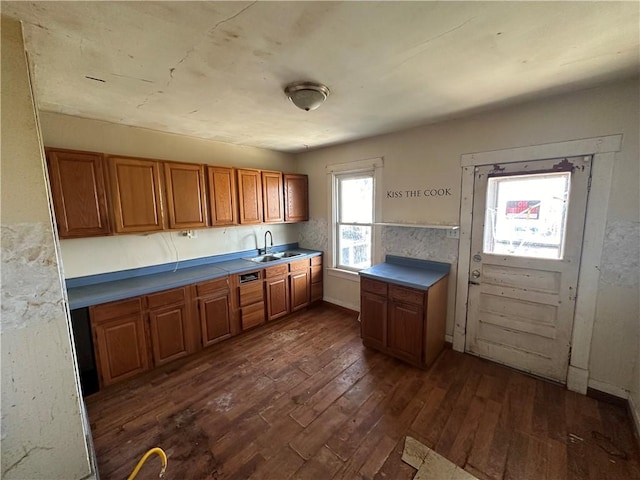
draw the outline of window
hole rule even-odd
[[[505,176],[488,178],[487,196],[483,252],[492,254],[554,259],[562,259],[564,246],[567,217],[567,205],[571,176],[569,172]]]
[[[374,179],[373,172],[352,174],[346,173],[335,176],[336,188],[336,208],[335,249],[336,255],[335,262],[336,268],[351,270],[359,270],[371,266],[372,250]]]
[[[376,250],[376,230],[374,226],[378,214],[379,202],[377,198],[376,187],[381,176],[382,158],[328,166],[327,171],[330,175],[331,204],[330,243],[330,266],[338,276],[346,275],[350,276],[362,269],[367,268],[374,264],[378,254]]]

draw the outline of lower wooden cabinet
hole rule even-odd
[[[283,264],[265,268],[265,277],[267,308],[267,320],[274,320],[289,314],[289,296],[288,273],[289,269],[287,264]]]
[[[310,297],[310,302],[315,303],[323,300],[323,259],[322,255],[311,257],[310,266],[310,280],[311,284]]]
[[[303,259],[290,262],[289,267],[290,272],[289,276],[290,290],[290,311],[293,312],[308,306],[310,302],[310,259]]]
[[[228,277],[196,284],[197,305],[199,316],[202,344],[205,347],[212,345],[231,337],[232,333],[229,299],[230,291]]]
[[[420,290],[382,281],[361,277],[361,336],[365,345],[379,350],[423,368],[431,365],[444,346],[448,276],[445,277],[426,290]]]
[[[235,281],[237,285],[237,296],[238,314],[241,330],[244,331],[262,324],[265,322],[265,296],[263,278],[263,270],[261,269],[253,272],[249,272],[235,276]]]
[[[189,345],[190,333],[192,326],[188,306],[188,287],[182,287],[146,296],[148,306],[149,330],[151,338],[151,348],[154,366],[158,366],[183,357],[190,353]]]
[[[361,293],[361,335],[366,345],[378,349],[384,349],[386,345],[387,307],[387,301],[386,296],[381,296],[372,292],[362,291]],[[362,319],[367,319],[363,322]]]
[[[150,364],[147,347],[145,321],[141,298],[137,298],[90,307],[90,312],[100,387],[107,386],[119,381],[132,377],[149,369]]]
[[[89,307],[89,314],[100,387],[104,387],[184,357],[200,349],[225,340],[245,330],[264,324],[266,320],[274,320],[309,305],[311,301],[322,298],[322,256],[296,260],[255,270],[115,302]],[[398,344],[399,351],[405,347]]]

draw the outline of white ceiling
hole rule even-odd
[[[40,109],[227,142],[293,152],[369,136],[543,96],[580,89],[639,73],[639,2],[121,2],[2,2],[2,14],[22,19],[34,72]],[[313,80],[326,84],[332,92],[324,105],[311,113],[297,109],[283,94],[284,85],[299,80]]]

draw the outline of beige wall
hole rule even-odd
[[[2,125],[1,169],[2,295],[2,454],[1,462],[2,479],[79,479],[88,476],[91,472],[73,350],[69,335],[69,319],[59,268],[55,237],[50,213],[37,120],[30,90],[20,24],[2,17],[2,73],[1,77]]]
[[[459,215],[461,174],[460,157],[465,154],[623,133],[623,148],[616,156],[607,220],[607,227],[590,364],[590,377],[600,388],[622,395],[631,388],[634,362],[638,340],[638,302],[640,242],[640,204],[639,119],[639,82],[635,79],[543,100],[319,150],[299,155],[301,171],[310,175],[311,228],[317,228],[317,232],[303,232],[306,239],[326,239],[328,212],[326,165],[384,156],[383,190],[419,189],[423,186],[452,187],[452,196],[436,198],[384,199],[382,207],[382,218],[386,221],[429,224],[458,223]],[[325,296],[344,304],[358,305],[357,291],[352,282],[337,277],[325,278]],[[411,242],[419,229],[407,228],[404,233],[406,242]],[[453,329],[452,314],[448,312],[447,333],[451,336]],[[453,278],[449,288],[455,289],[456,282]],[[430,256],[440,254],[436,249]]]
[[[239,146],[134,127],[52,113],[40,112],[44,142],[46,146],[197,163],[268,169],[295,173],[297,168],[293,155],[258,148]],[[269,225],[201,229],[197,231],[197,238],[188,238],[177,232],[61,240],[65,277],[72,278],[88,275],[135,268],[258,248],[263,248],[265,230],[271,230],[275,245],[298,242],[298,225]]]

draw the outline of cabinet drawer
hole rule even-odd
[[[259,303],[245,307],[241,308],[241,316],[242,330],[243,330],[262,324],[265,320],[265,315],[264,302],[259,302]]]
[[[266,278],[270,278],[287,274],[288,272],[288,265],[286,264],[280,264],[282,265],[277,265],[269,267],[265,269],[265,276]]]
[[[264,301],[263,286],[263,282],[261,281],[251,283],[242,285],[239,288],[240,292],[239,299],[241,307]]]
[[[373,293],[384,296],[388,295],[387,294],[387,290],[388,284],[384,282],[364,277],[361,277],[360,280],[361,290]]]
[[[140,313],[142,310],[141,297],[94,306],[90,308],[90,317],[93,322],[100,322],[133,314]]]
[[[185,302],[185,288],[179,288],[175,289],[161,292],[155,294],[147,295],[148,308],[152,309]]]
[[[426,292],[419,290],[414,289],[391,284],[389,287],[389,297],[393,300],[411,304],[422,305],[424,301],[425,295]]]
[[[302,270],[308,268],[310,264],[309,259],[302,259],[304,260],[299,260],[293,261],[289,263],[289,271],[293,271]]]
[[[229,290],[228,278],[224,277],[213,280],[200,283],[196,285],[196,290],[199,297],[208,295],[213,293],[217,293],[226,292]]]
[[[322,255],[317,255],[319,256],[312,257],[311,260],[311,265],[314,266],[322,265]]]

